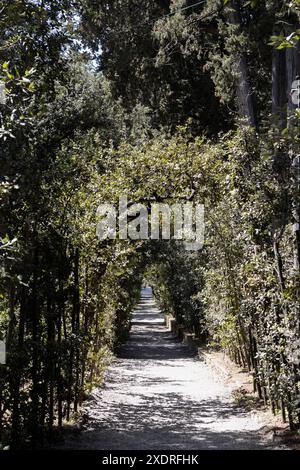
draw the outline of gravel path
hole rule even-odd
[[[87,425],[79,436],[71,438],[65,443],[64,448],[81,449],[117,450],[166,449],[174,450],[229,449],[260,449],[272,448],[271,443],[258,432],[265,424],[265,414],[246,412],[235,405],[231,397],[233,387],[222,382],[205,362],[193,357],[186,347],[172,337],[164,325],[163,317],[155,306],[150,289],[143,289],[141,301],[134,314],[132,331],[129,342],[122,347],[118,358],[107,371],[105,386],[94,391],[84,410],[88,417]]]

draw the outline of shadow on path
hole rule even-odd
[[[171,335],[165,328],[163,315],[155,306],[151,289],[143,289],[141,300],[133,315],[132,329],[129,341],[119,350],[119,357],[108,370],[105,385],[95,390],[85,406],[85,412],[88,417],[88,423],[80,436],[67,442],[63,448],[112,450],[143,449],[197,450],[206,449],[259,449],[273,448],[260,435],[258,430],[266,424],[249,413],[235,406],[231,397],[233,388],[215,379],[213,372],[204,362],[194,357],[187,348]]]

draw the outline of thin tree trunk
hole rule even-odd
[[[32,389],[31,393],[32,405],[31,423],[32,431],[32,448],[35,449],[37,445],[38,435],[38,424],[39,426],[38,414],[39,403],[38,378],[38,320],[37,290],[38,264],[38,245],[34,250],[33,264],[34,268],[32,288],[31,299],[30,306],[31,304],[32,341]]]
[[[26,315],[26,306],[27,300],[24,286],[22,286],[21,291],[18,333],[17,366],[15,372],[14,370],[13,379],[12,394],[13,398],[12,421],[11,445],[12,449],[18,449],[20,442],[20,408],[19,410],[20,402],[20,389],[22,373],[22,358],[24,346],[25,325]]]
[[[272,114],[276,125],[281,129],[285,128],[287,124],[287,102],[286,73],[286,54],[284,50],[278,50],[273,47],[272,56]],[[282,32],[275,27],[273,34],[277,35]]]
[[[48,413],[49,417],[49,424],[50,438],[54,422],[54,363],[53,351],[55,339],[55,325],[53,319],[53,308],[51,298],[51,293],[50,286],[48,286],[47,307],[47,334],[48,338],[47,340],[48,358],[47,365],[48,371],[49,395]],[[50,285],[51,280],[50,278],[49,283]]]
[[[75,250],[74,271],[74,289],[73,306],[74,328],[74,332],[78,338],[80,331],[80,306],[79,283],[79,250],[77,249]],[[74,403],[74,411],[77,412],[78,410],[78,404],[80,392],[79,387],[80,389],[80,349],[77,344],[75,352],[75,371],[76,369],[75,378]]]
[[[292,116],[297,108],[300,108],[300,43],[298,40],[294,47],[288,48],[286,50],[286,65],[287,86],[288,104],[288,115]],[[292,170],[294,185],[292,213],[294,248],[294,266],[296,271],[300,273],[300,193],[300,155],[294,155],[292,151],[291,159],[292,157]],[[296,122],[291,119],[291,125],[297,127],[296,132],[299,132],[299,117]],[[300,28],[300,24],[297,24],[289,27],[289,32],[295,31],[295,30]],[[296,92],[293,92],[295,85],[296,87]]]
[[[258,126],[254,102],[254,95],[251,87],[248,66],[246,54],[242,51],[236,59],[238,77],[237,80],[237,95],[240,117],[246,120],[247,124],[257,129]],[[236,0],[232,0],[229,15],[229,22],[236,26],[236,34],[239,35],[242,33],[242,26],[240,10],[240,1]]]
[[[57,341],[59,349],[59,353],[57,363],[57,391],[58,413],[58,427],[61,428],[63,421],[63,386],[62,379],[63,381],[62,375],[61,352],[60,347],[62,340],[62,319],[64,315],[64,308],[65,310],[64,299],[63,284],[62,267],[59,274],[59,303],[58,308],[57,331]]]

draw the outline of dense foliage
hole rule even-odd
[[[300,423],[299,276],[300,256],[299,215],[299,112],[291,91],[300,72],[299,43],[299,1],[164,1],[116,0],[112,2],[85,0],[44,1],[14,0],[0,2],[0,77],[6,93],[0,104],[1,173],[0,178],[0,263],[0,339],[6,339],[7,365],[0,365],[0,442],[3,446],[36,448],[52,440],[59,429],[79,411],[86,391],[103,380],[103,373],[115,349],[128,335],[131,313],[145,275],[163,309],[174,316],[203,343],[223,349],[237,362],[253,372],[255,390],[296,429]],[[206,205],[206,233],[204,250],[189,253],[177,241],[99,241],[96,236],[96,209],[101,202],[117,203],[120,195],[128,195],[132,201],[148,204],[152,201],[169,203],[189,201]]]

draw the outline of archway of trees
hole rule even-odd
[[[194,6],[191,1],[99,2],[84,0],[45,1],[15,0],[1,4],[0,33],[1,82],[5,85],[5,95],[0,104],[1,171],[0,192],[1,215],[0,276],[0,339],[6,339],[7,363],[0,365],[0,445],[37,448],[53,438],[65,422],[75,417],[88,391],[100,381],[115,349],[128,336],[131,312],[138,299],[144,275],[153,286],[161,308],[172,315],[190,331],[213,347],[222,348],[235,360],[253,373],[254,385],[260,397],[296,429],[299,425],[299,109],[290,92],[299,72],[299,1],[212,1]],[[178,243],[96,239],[96,211],[100,203],[116,204],[122,195],[138,203],[188,201],[205,205],[205,242],[203,250],[189,253]]]

